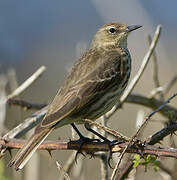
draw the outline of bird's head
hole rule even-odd
[[[119,47],[126,48],[127,46],[127,38],[131,31],[133,31],[143,26],[137,25],[127,26],[123,24],[119,23],[111,23],[103,26],[99,29],[93,39],[91,44],[91,48],[100,48],[98,47],[107,48]]]

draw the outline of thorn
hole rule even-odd
[[[47,149],[48,152],[51,158],[52,158],[52,152],[51,154],[52,150]]]
[[[112,145],[110,144],[108,144],[108,166],[112,169],[114,169],[112,165],[111,166],[112,154]]]

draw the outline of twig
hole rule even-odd
[[[147,139],[144,141],[148,144],[153,145],[159,142],[164,138],[169,135],[176,131],[177,131],[177,123],[175,122],[171,122],[168,126],[155,133],[155,134],[151,136]],[[131,156],[131,158],[122,169],[120,174],[118,175],[117,180],[124,179],[126,178],[129,173],[132,169],[133,168],[133,164],[134,156]]]
[[[177,97],[177,93],[175,94],[169,98],[166,102],[159,107],[147,116],[142,124],[136,132],[132,137],[128,143],[127,147],[125,149],[121,154],[120,158],[117,163],[115,167],[111,176],[111,180],[113,180],[115,176],[119,166],[121,162],[121,160],[123,157],[126,151],[134,140],[139,134],[141,131],[146,125],[149,119],[156,113],[166,106],[166,104],[168,104],[176,95]]]
[[[90,124],[95,126],[99,129],[101,129],[105,131],[116,138],[116,139],[120,139],[125,141],[129,141],[131,139],[123,135],[117,131],[114,130],[107,127],[103,126],[100,124],[96,122],[92,121],[88,119],[85,119],[86,122],[90,123]]]
[[[85,179],[84,176],[85,176],[84,171],[84,157],[83,156],[79,156],[77,162],[78,162],[77,166],[74,166],[75,165],[75,161],[74,161],[72,172],[73,177],[76,179]]]
[[[153,145],[159,142],[164,138],[169,135],[176,131],[177,131],[177,123],[175,122],[171,122],[168,126],[162,129],[151,136],[145,140],[145,143],[151,145]],[[126,178],[129,173],[132,169],[133,168],[133,164],[134,156],[131,156],[131,158],[122,169],[120,174],[118,175],[117,180],[124,179]],[[171,149],[173,149],[172,147]]]
[[[145,114],[145,113],[141,108],[140,111],[139,109],[137,113],[136,124],[136,129],[138,129],[142,124],[144,120]],[[138,137],[139,139],[139,136]]]
[[[121,96],[120,101],[118,104],[113,107],[111,111],[109,111],[106,115],[107,118],[110,118],[114,113],[124,102],[132,91],[142,75],[149,61],[154,49],[155,49],[156,46],[159,39],[161,30],[161,26],[159,25],[158,25],[152,42],[147,53],[146,54],[144,58],[140,68],[136,75],[135,76],[130,83],[123,95]]]
[[[8,79],[8,83],[10,90],[10,92],[12,92],[16,89],[17,89],[19,85],[16,72],[14,68],[10,68],[7,73]],[[16,111],[16,118],[14,119],[17,119],[16,122],[18,125],[19,121],[21,121],[22,117],[22,112],[19,106],[18,108],[17,106]],[[12,170],[14,171],[12,171],[14,179],[22,180],[22,174],[16,173],[15,169]],[[27,168],[27,172],[28,170],[29,165]],[[27,174],[28,173],[25,173],[25,177]],[[25,178],[24,176],[25,180],[27,180],[26,177]],[[20,98],[20,95],[17,97]],[[7,100],[6,103],[7,105]]]
[[[126,102],[129,103],[131,103],[141,105],[148,107],[152,109],[156,109],[160,106],[163,105],[164,102],[156,99],[154,98],[148,98],[144,96],[137,94],[132,94],[127,98]],[[173,112],[174,117],[177,117],[177,109],[169,105],[167,105],[162,109],[160,109],[159,113],[164,116],[169,118],[169,112]]]
[[[10,91],[11,92],[13,92],[16,88],[17,90],[18,84],[17,75],[15,69],[14,68],[10,68],[7,73],[9,83]]]
[[[70,180],[70,177],[69,176],[64,169],[59,163],[60,162],[56,161],[56,165],[58,169],[62,174],[63,176],[66,180]]]
[[[108,158],[107,154],[103,153],[100,153],[102,154],[98,154],[100,155],[100,159],[101,163],[100,162],[101,166],[101,180],[108,180],[109,176],[108,162],[107,164],[108,160]]]
[[[164,88],[164,93],[167,94],[172,87],[177,81],[177,75],[174,77],[173,78]]]
[[[155,89],[156,88],[160,87],[160,82],[158,76],[158,68],[157,57],[155,49],[152,54],[153,64],[154,65],[153,68],[153,77],[155,85]],[[164,96],[162,92],[159,92],[160,100],[164,101],[162,100],[164,100]],[[148,36],[148,40],[149,46],[151,44],[152,40],[151,36],[149,34]]]
[[[73,151],[71,155],[69,157],[63,168],[65,171],[66,172],[69,174],[73,166],[75,161],[75,157],[76,153]],[[64,180],[64,176],[60,176],[60,180]]]
[[[167,85],[163,86],[161,86],[151,91],[151,96],[150,94],[149,98],[153,98],[157,93],[163,92],[163,94],[167,94],[169,91],[173,86],[175,84],[177,80],[177,76],[173,77],[173,78]]]
[[[164,92],[164,87],[160,86],[160,87],[153,89],[150,93],[149,97],[152,98],[156,96],[156,95],[161,93]]]
[[[156,113],[162,109],[176,96],[177,96],[177,93],[174,94],[174,95],[170,97],[167,101],[151,113],[146,117],[144,122],[134,135],[131,139],[131,141],[129,141],[129,143],[126,148],[128,148],[128,146],[132,143],[135,138],[140,132],[142,129],[147,123],[150,118]],[[133,164],[134,163],[128,163],[129,165],[125,167],[127,168],[124,169],[124,173],[125,173],[124,175],[121,171],[121,175],[119,175],[119,179],[129,172],[130,172],[131,168],[132,170]],[[156,133],[152,139],[145,141],[146,143],[150,144],[154,144],[157,142],[157,139],[159,143],[160,139],[154,138],[155,136],[156,138],[159,132],[157,133]],[[168,133],[168,128],[165,132],[165,137]],[[170,131],[171,134],[174,131]],[[162,134],[160,137],[163,138]],[[125,169],[127,169],[127,171],[125,171]],[[156,142],[155,141],[154,139],[156,139]],[[114,175],[115,177],[115,174]]]
[[[146,143],[152,145],[153,145],[163,140],[163,138],[167,137],[166,136],[171,134],[177,130],[177,123],[172,122],[168,124],[169,125],[165,127],[148,138],[146,139]]]
[[[41,76],[41,75],[46,69],[46,67],[45,66],[41,66],[35,73],[32,73],[34,74],[30,77],[22,84],[15,90],[9,95],[8,94],[7,100],[10,99],[14,98],[20,94],[26,89],[36,80],[37,80],[37,78]]]
[[[100,164],[101,170],[100,168],[101,174],[101,179],[104,180],[108,180],[109,175],[108,160],[108,154],[106,153],[101,153],[99,157],[100,157]],[[101,121],[101,123],[103,127],[107,127],[107,119],[104,114],[100,119]],[[106,131],[104,131],[103,130],[102,135],[107,138],[108,135]]]
[[[6,134],[5,134],[3,138],[6,139],[10,139],[20,137],[23,135],[38,124],[41,121],[45,114],[47,110],[47,106],[45,107],[39,111],[35,113],[30,117],[24,120],[24,122],[20,124],[16,127],[10,131]]]
[[[173,98],[177,96],[177,93],[174,94],[174,95],[169,98],[166,102],[163,102],[165,103],[160,106],[146,117],[144,122],[143,123],[139,128],[132,138],[131,139],[130,144],[137,136],[147,123],[148,121],[154,114],[158,112],[163,108],[169,103],[170,103],[170,102]]]
[[[120,165],[122,159],[125,153],[129,147],[129,143],[122,152],[119,157],[115,167],[113,170],[112,174],[111,175],[111,180],[113,180],[114,179]]]
[[[169,103],[170,103],[170,102],[173,98],[177,96],[177,93],[176,93],[170,97],[166,102],[163,102],[165,103],[160,106],[147,117],[148,118],[150,119],[154,114],[158,112],[163,108]]]
[[[0,74],[0,135],[1,135],[7,131],[6,126],[5,128],[6,113],[6,96],[7,98],[6,93],[6,87],[8,80],[7,82],[7,78],[4,74]]]

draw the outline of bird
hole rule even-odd
[[[128,83],[131,71],[131,56],[127,46],[127,40],[129,33],[143,26],[137,25],[128,26],[124,24],[116,22],[113,22],[102,26],[96,33],[91,42],[90,47],[75,63],[71,71],[66,78],[66,79],[49,106],[46,114],[40,124],[35,129],[34,133],[25,144],[22,149],[19,150],[15,156],[9,163],[10,167],[14,165],[16,171],[22,169],[40,145],[53,130],[62,126],[71,124],[81,138],[84,138],[77,128],[74,123],[85,123],[84,119],[96,120],[110,110],[118,102]],[[107,139],[96,133],[100,137],[104,140]],[[94,133],[94,131],[86,126],[86,128]]]

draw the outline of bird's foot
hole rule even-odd
[[[112,164],[111,166],[112,154],[112,147],[119,144],[123,143],[123,141],[119,140],[115,140],[111,141],[107,139],[108,140],[103,141],[108,145],[108,164],[111,169],[113,169]]]
[[[82,154],[85,158],[85,154],[82,152],[82,148],[84,144],[86,144],[96,142],[100,142],[100,140],[98,139],[93,139],[83,136],[81,136],[78,140],[72,141],[71,140],[72,144],[74,142],[79,143],[79,147],[76,153],[75,160],[76,164],[77,163],[77,159],[79,154]],[[92,156],[93,157],[94,157],[93,153]]]

